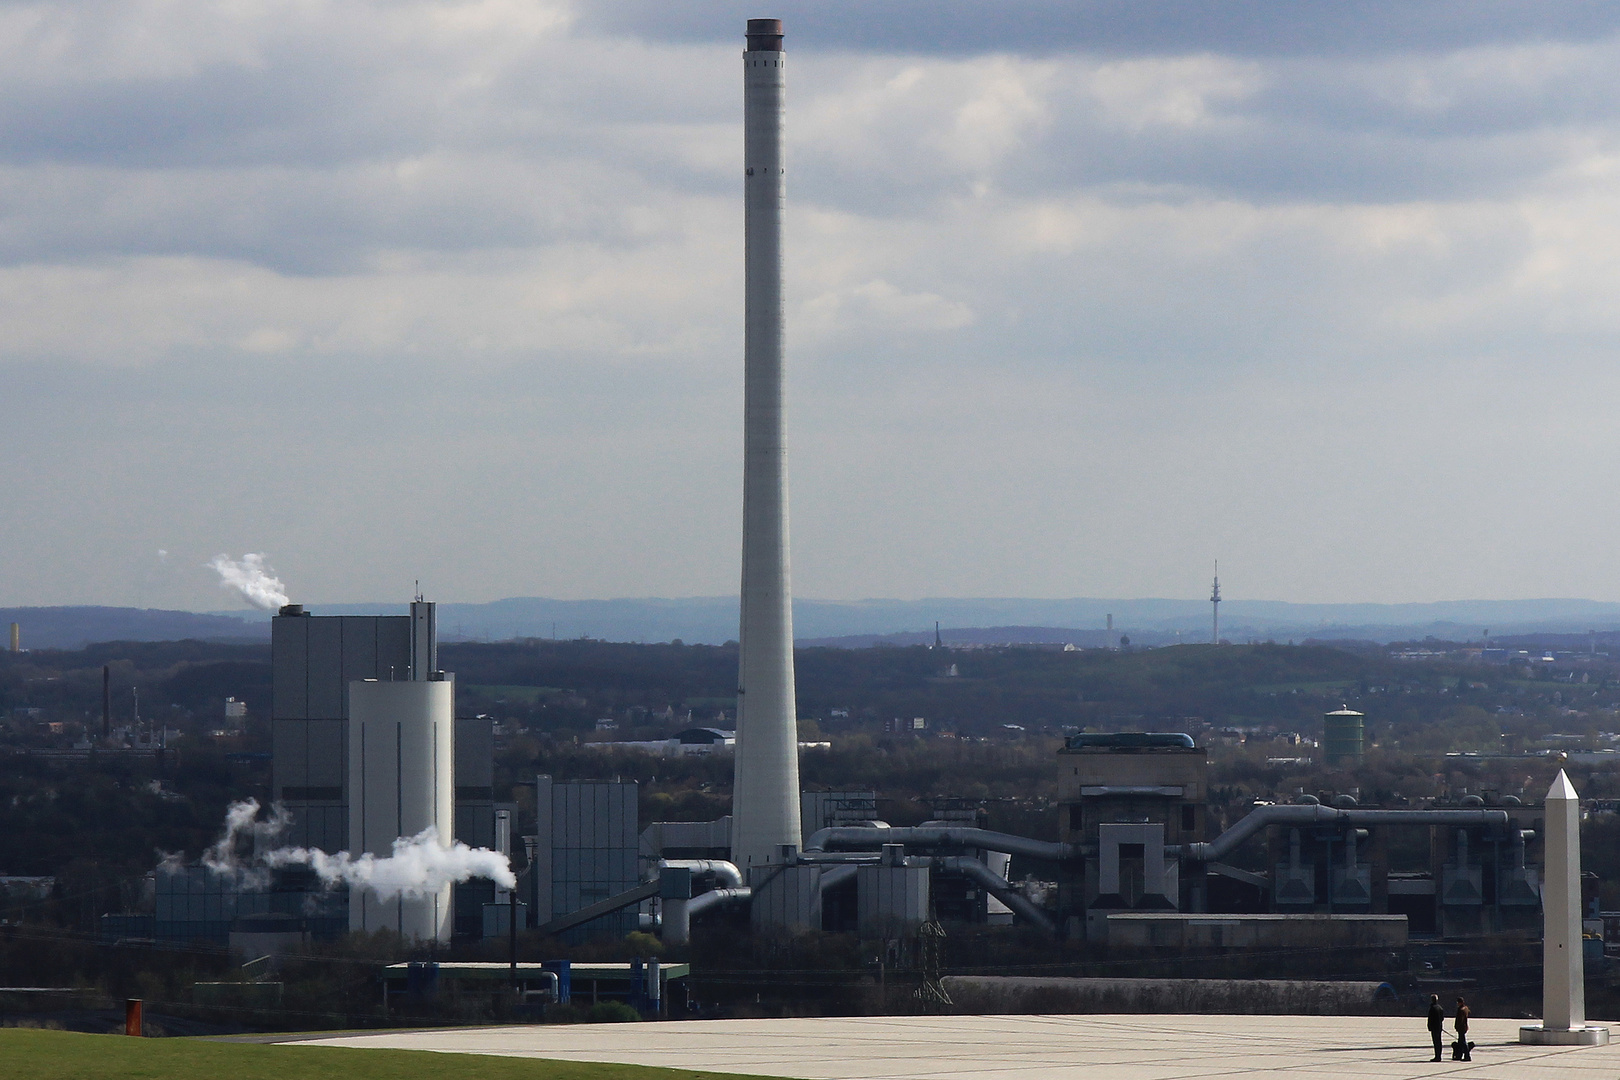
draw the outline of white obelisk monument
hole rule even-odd
[[[785,197],[785,174],[782,142],[785,58],[781,20],[750,19],[744,56],[745,246],[745,378],[743,540],[739,640],[740,648],[732,832],[732,858],[742,870],[780,860],[781,846],[801,844],[799,773],[792,629],[783,376],[782,222]]]
[[[1545,870],[1541,893],[1544,918],[1544,980],[1543,1023],[1521,1027],[1520,1043],[1548,1045],[1601,1045],[1608,1042],[1608,1028],[1586,1025],[1585,1016],[1579,821],[1579,797],[1562,769],[1549,789],[1545,802],[1544,847]]]

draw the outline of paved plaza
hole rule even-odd
[[[509,1027],[400,1032],[310,1039],[310,1044],[393,1048],[646,1065],[817,1080],[1047,1080],[1201,1080],[1205,1078],[1350,1078],[1374,1080],[1438,1077],[1459,1080],[1611,1080],[1620,1075],[1620,1044],[1591,1048],[1528,1047],[1517,1044],[1520,1021],[1477,1019],[1470,1033],[1477,1045],[1471,1062],[1433,1062],[1423,1017],[1085,1015],[822,1018]]]

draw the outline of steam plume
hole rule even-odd
[[[234,879],[240,888],[261,889],[269,885],[269,869],[261,860],[261,849],[275,841],[291,821],[290,814],[279,804],[273,805],[269,819],[259,821],[260,804],[252,798],[230,804],[227,810],[224,832],[216,842],[203,853],[201,863],[217,875]],[[249,846],[250,850],[244,854],[243,846]]]
[[[281,581],[265,568],[264,553],[246,553],[239,562],[221,553],[207,564],[220,575],[222,587],[235,591],[242,599],[256,607],[273,611],[289,603],[289,598]]]
[[[384,900],[400,896],[416,898],[434,893],[447,884],[464,882],[474,877],[489,878],[508,890],[517,886],[506,855],[486,848],[472,848],[458,840],[448,847],[441,846],[436,827],[431,825],[413,837],[395,839],[391,856],[381,857],[366,852],[355,859],[347,851],[330,855],[318,849],[286,848],[268,851],[263,858],[268,866],[308,865],[327,886],[344,884],[365,889]]]
[[[506,855],[486,848],[472,848],[458,841],[444,848],[433,826],[412,837],[396,839],[389,857],[365,853],[356,858],[345,852],[330,854],[316,848],[270,847],[290,822],[290,815],[278,804],[273,806],[270,817],[260,821],[258,800],[248,799],[229,806],[223,835],[202,857],[203,864],[216,874],[234,879],[242,889],[267,888],[271,869],[308,865],[326,886],[346,885],[370,891],[380,899],[415,898],[435,893],[445,885],[483,876],[508,889],[517,887]],[[251,842],[251,853],[241,850]]]

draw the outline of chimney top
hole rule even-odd
[[[781,19],[748,19],[747,24],[747,52],[783,52],[783,27]]]

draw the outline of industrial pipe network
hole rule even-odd
[[[811,836],[805,844],[806,853],[838,848],[859,849],[890,844],[924,847],[957,847],[1000,852],[1050,862],[1071,862],[1086,853],[1080,845],[1042,841],[994,831],[968,827],[942,826],[901,827],[871,826],[848,826],[822,829]]]
[[[1258,807],[1212,841],[1165,846],[1166,856],[1179,856],[1195,862],[1211,862],[1220,860],[1262,829],[1272,825],[1295,827],[1350,827],[1392,825],[1435,825],[1461,827],[1492,826],[1507,827],[1509,819],[1506,811],[1481,809],[1403,810],[1351,809],[1314,805],[1275,805]]]

